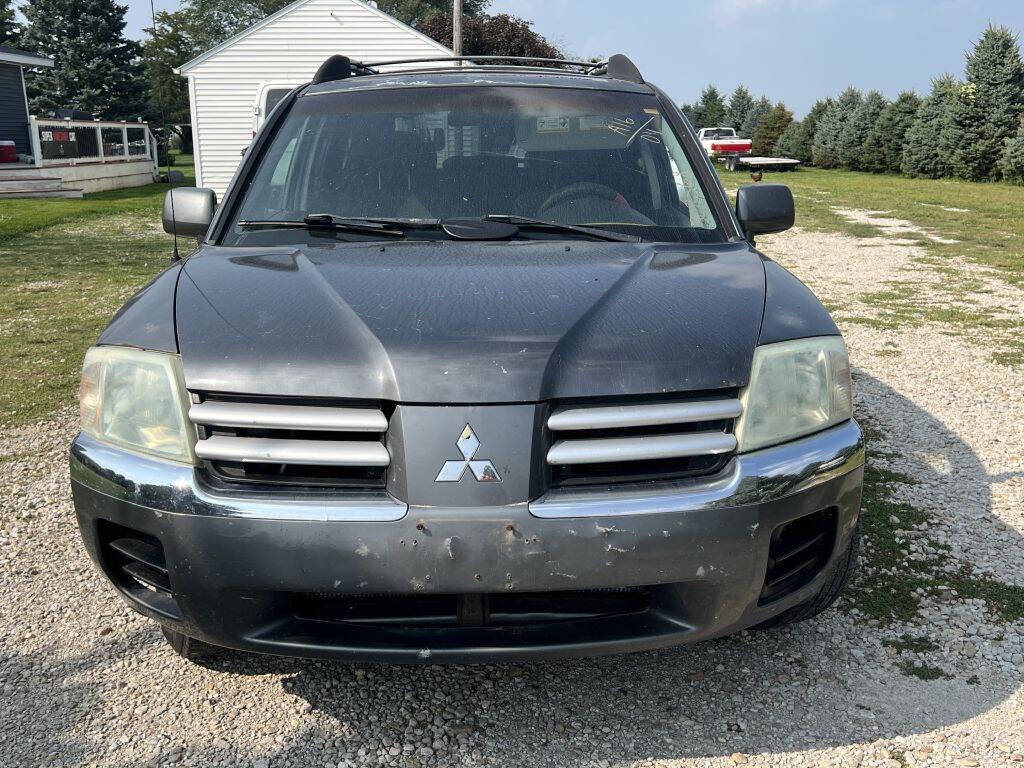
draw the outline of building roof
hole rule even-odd
[[[8,46],[0,45],[0,63],[17,64],[15,65],[34,67],[52,67],[54,63],[53,59],[33,53]]]
[[[243,39],[311,1],[312,0],[297,0],[201,54],[174,70],[178,74],[184,75],[209,59]],[[401,28],[437,48],[440,52],[449,54],[453,52],[448,48],[377,8],[375,3],[369,3],[364,0],[339,0],[339,2],[356,3],[397,27]]]

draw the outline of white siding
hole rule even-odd
[[[358,60],[376,60],[451,55],[449,50],[356,0],[308,0],[296,4],[277,18],[253,30],[208,58],[183,71],[189,78],[196,158],[196,172],[200,184],[223,194],[241,159],[241,152],[251,141],[255,105],[259,84],[266,81],[299,83],[308,81],[328,56],[339,53]]]

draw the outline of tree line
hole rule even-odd
[[[177,135],[184,152],[192,151],[187,82],[172,70],[292,2],[288,0],[182,0],[177,10],[157,12],[141,43],[124,35],[126,6],[109,0],[0,0],[0,43],[54,58],[55,67],[27,72],[26,89],[31,113],[48,117],[59,109],[76,109],[103,119],[149,121],[159,135],[161,124]],[[463,49],[469,55],[531,56],[564,59],[563,54],[522,19],[505,14],[488,15],[489,0],[464,0]],[[445,45],[452,45],[451,0],[378,0],[377,7]],[[16,20],[15,5],[25,19],[20,25]]]
[[[739,85],[726,100],[714,85],[707,86],[696,103],[681,106],[695,128],[723,126],[735,128],[739,135],[752,139],[754,155],[794,157],[807,165],[929,178],[954,177],[974,181],[1000,181],[1024,185],[1024,68],[1017,36],[1005,26],[989,26],[967,54],[963,80],[947,73],[934,79],[930,93],[923,97],[906,90],[890,102],[875,89],[864,93],[851,86],[835,96],[818,100],[803,119],[797,121],[781,101],[773,105],[765,95],[755,100],[746,87]]]

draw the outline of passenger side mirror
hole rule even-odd
[[[163,230],[168,233],[183,236],[203,237],[208,229],[216,208],[216,194],[212,189],[189,187],[182,187],[169,190],[165,197],[162,214]]]
[[[787,186],[780,184],[755,184],[739,187],[736,198],[736,211],[737,217],[748,237],[785,231],[793,226],[795,218],[795,208],[792,192]]]

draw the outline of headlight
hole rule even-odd
[[[736,426],[738,450],[744,452],[794,439],[845,421],[852,417],[852,385],[847,350],[841,337],[829,336],[789,341],[757,347],[754,354],[750,382],[741,397],[743,412]]]
[[[94,347],[87,352],[84,362],[80,392],[81,430],[95,439],[127,449],[175,462],[194,463],[194,432],[186,416],[188,407],[179,356],[120,347]]]

